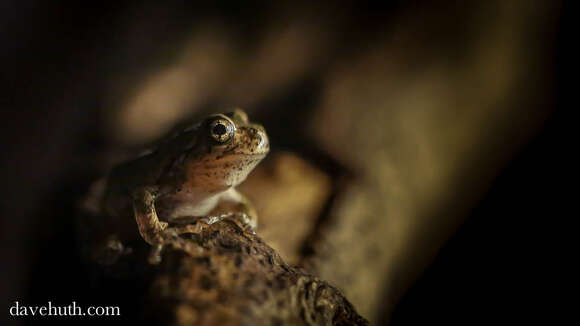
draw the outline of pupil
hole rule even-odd
[[[213,127],[213,133],[221,136],[222,135],[223,135],[227,132],[227,128],[222,124],[218,124]]]

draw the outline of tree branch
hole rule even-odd
[[[208,226],[200,235],[196,235],[190,240],[196,249],[187,251],[172,249],[163,253],[163,259],[153,278],[149,302],[153,307],[148,310],[153,318],[162,324],[189,325],[343,325],[369,325],[367,321],[357,313],[347,299],[333,286],[297,268],[288,266],[277,253],[257,236],[244,231],[231,221],[225,220]]]

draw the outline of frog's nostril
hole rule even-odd
[[[249,126],[246,130],[247,130],[247,134],[251,140],[252,144],[256,149],[263,150],[268,148],[269,147],[269,143],[267,135],[263,129],[263,128],[253,126]]]
[[[254,129],[255,133],[254,136],[255,134],[254,138],[258,140],[258,146],[263,148],[268,146],[268,138],[264,132],[260,130],[256,129]]]

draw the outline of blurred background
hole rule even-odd
[[[470,323],[508,318],[518,321],[533,305],[538,268],[548,266],[544,235],[552,216],[558,215],[558,184],[567,174],[561,160],[571,148],[564,145],[559,109],[569,105],[562,98],[563,5],[557,1],[490,1],[483,2],[423,1],[341,1],[330,5],[298,4],[290,1],[142,2],[90,3],[70,1],[3,1],[0,5],[0,72],[2,116],[0,170],[3,189],[0,204],[2,275],[0,286],[3,314],[11,324],[30,324],[34,319],[8,317],[7,309],[15,300],[25,304],[68,303],[120,305],[124,321],[138,318],[143,290],[128,283],[94,285],[79,256],[75,215],[91,184],[111,166],[160,138],[179,124],[239,106],[267,128],[273,151],[242,187],[258,208],[260,223],[258,234],[288,262],[303,267],[341,289],[360,314],[375,324],[407,325],[422,321]],[[99,324],[104,320],[80,320]]]

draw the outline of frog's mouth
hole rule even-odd
[[[256,152],[250,153],[244,152],[228,151],[230,152],[225,152],[221,154],[214,159],[217,161],[228,161],[232,162],[252,161],[257,160],[258,162],[266,156],[268,152],[267,151],[261,152]]]

